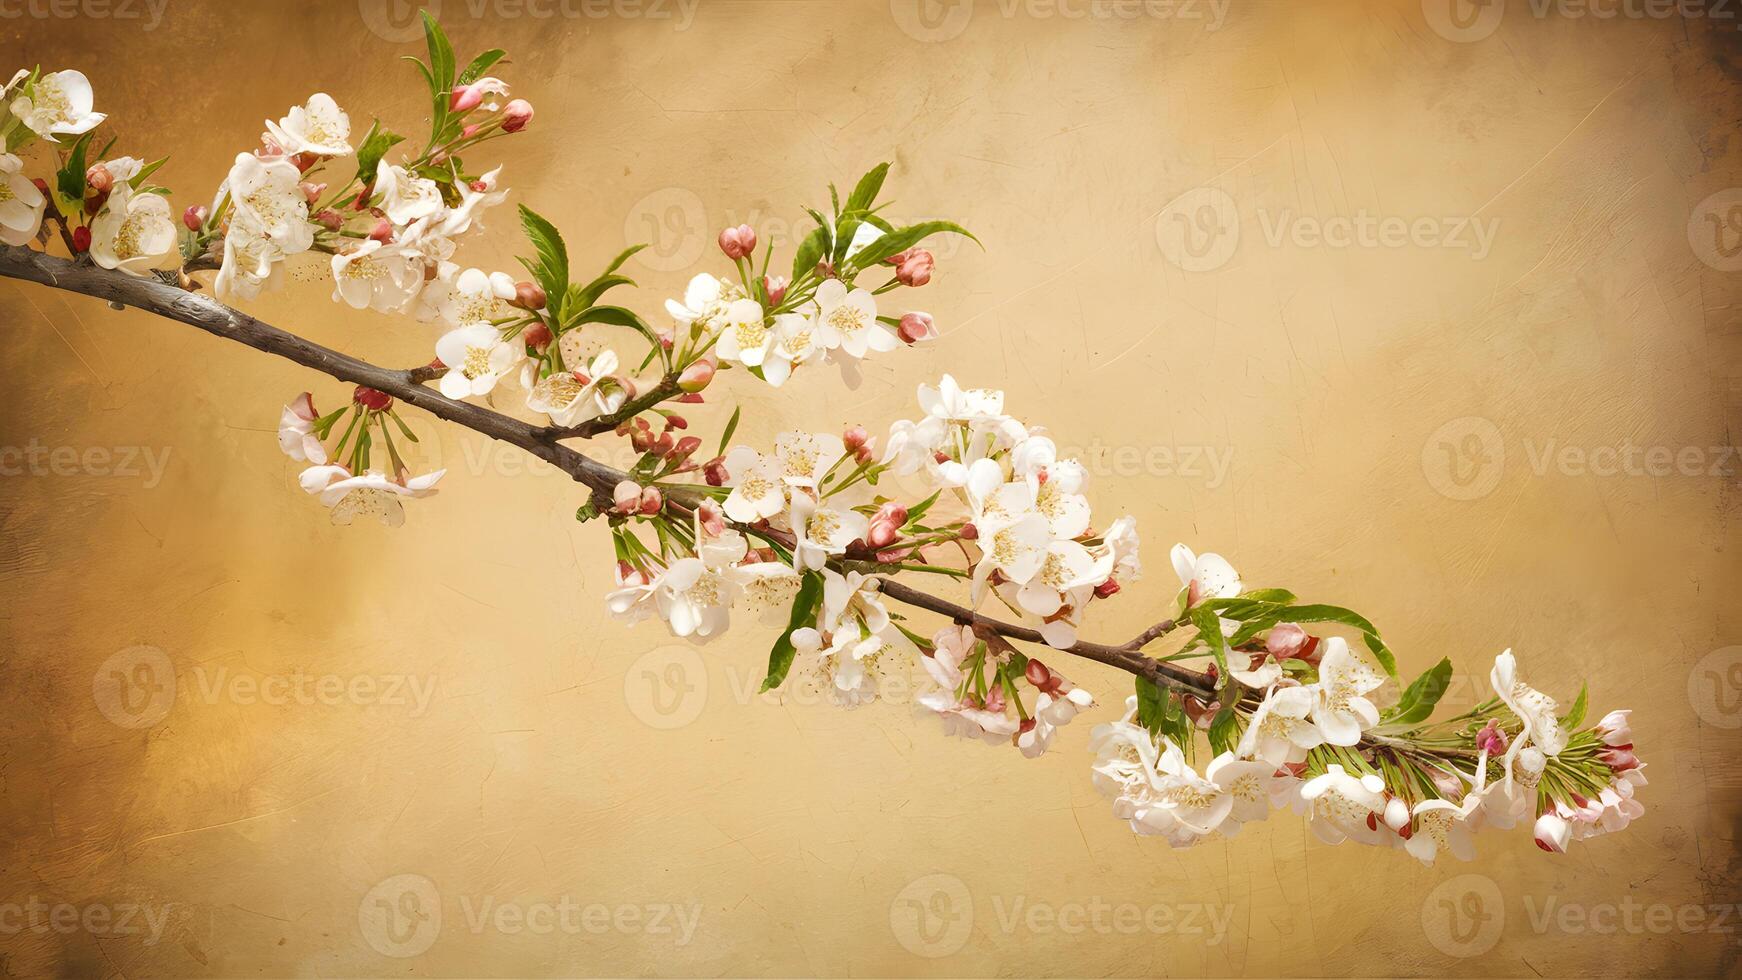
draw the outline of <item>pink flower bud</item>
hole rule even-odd
[[[546,324],[538,323],[526,328],[523,337],[528,347],[541,352],[546,350],[553,339],[551,332]],[[588,382],[582,381],[583,385]]]
[[[677,384],[680,390],[687,392],[698,392],[706,388],[711,382],[716,372],[716,366],[709,360],[700,360],[685,367],[680,374]]]
[[[483,102],[483,90],[476,83],[467,85],[454,87],[450,94],[450,111],[463,113],[469,112]]]
[[[1629,719],[1630,709],[1613,710],[1603,717],[1596,725],[1599,734],[1606,745],[1614,746],[1631,745],[1632,739]]]
[[[313,221],[330,231],[336,231],[343,226],[344,219],[337,211],[330,209],[323,209],[311,217]]]
[[[756,232],[746,223],[738,226],[725,228],[719,235],[718,244],[723,253],[728,257],[736,261],[754,253],[757,243]]]
[[[1478,733],[1475,740],[1475,745],[1479,751],[1486,751],[1490,757],[1498,757],[1505,754],[1508,744],[1508,740],[1496,720],[1490,720]]]
[[[896,279],[904,285],[916,287],[925,285],[931,278],[935,260],[931,252],[923,249],[914,249],[907,254],[897,268]]]
[[[463,127],[461,133],[461,139],[470,139],[477,135],[483,128],[481,124],[471,124]]]
[[[1094,587],[1093,593],[1097,598],[1106,599],[1116,594],[1122,589],[1116,579],[1110,578]]]
[[[869,526],[866,536],[866,544],[874,549],[884,549],[895,542],[899,534],[899,527],[887,521],[874,520]]]
[[[80,226],[72,231],[72,243],[73,251],[77,253],[87,252],[91,244],[92,234],[88,226]]]
[[[384,411],[392,405],[393,399],[386,393],[376,389],[364,386],[357,386],[353,396],[354,402],[374,411]]]
[[[672,414],[665,417],[667,432],[673,429],[682,430],[687,430],[688,426],[687,419],[681,415]]]
[[[724,457],[717,457],[703,464],[702,469],[706,483],[711,486],[724,486],[731,476],[725,465]]]
[[[661,433],[653,442],[648,451],[662,457],[670,454],[675,447],[675,441],[669,433]]]
[[[778,307],[783,300],[789,285],[789,281],[785,276],[769,275],[763,277],[763,286],[770,307]]]
[[[651,516],[658,514],[663,506],[663,498],[661,492],[656,487],[645,487],[641,493],[639,503],[640,514]]]
[[[1638,759],[1630,749],[1618,747],[1605,747],[1597,753],[1600,760],[1611,769],[1617,772],[1638,768],[1640,764]]]
[[[674,400],[678,403],[685,404],[703,404],[705,400],[702,394],[698,392],[687,392],[680,395]]]
[[[632,481],[625,480],[616,485],[613,490],[613,500],[614,508],[617,512],[625,514],[633,513],[639,508],[641,499],[641,487]]]
[[[697,506],[696,514],[704,530],[710,535],[722,535],[726,529],[726,519],[719,503],[711,499],[705,499]]]
[[[974,524],[968,523],[963,525],[959,532],[959,537],[964,540],[976,540],[978,537],[978,531]]]
[[[1025,677],[1031,685],[1043,691],[1049,691],[1057,687],[1058,682],[1055,675],[1040,661],[1036,659],[1030,659],[1025,669]]]
[[[899,337],[906,343],[913,344],[935,340],[938,334],[932,318],[929,314],[915,311],[907,313],[901,318],[898,330]]]
[[[190,205],[184,212],[182,218],[183,224],[191,231],[198,232],[204,224],[209,214],[208,207],[201,205]]]
[[[1311,638],[1301,626],[1291,623],[1281,623],[1270,630],[1266,638],[1266,648],[1268,652],[1279,659],[1297,658],[1304,649]]]
[[[102,163],[90,167],[86,172],[85,178],[87,187],[90,191],[98,193],[106,193],[111,190],[114,180],[113,175]]]
[[[391,223],[385,219],[381,219],[371,231],[369,237],[372,240],[385,244],[391,242],[393,235],[393,228]]]
[[[1571,826],[1565,818],[1553,812],[1540,815],[1534,826],[1534,836],[1537,846],[1546,852],[1553,853],[1564,853],[1570,838]]]
[[[524,99],[514,99],[507,104],[502,125],[503,132],[514,133],[520,131],[530,122],[534,114],[533,106]]]
[[[306,172],[312,168],[319,162],[321,158],[319,154],[311,152],[305,152],[297,154],[291,158],[292,162],[298,168],[299,172]]]
[[[529,311],[535,311],[544,309],[548,301],[548,297],[544,289],[538,285],[529,281],[516,282],[514,287],[515,295],[513,305]]]
[[[319,418],[319,414],[313,405],[311,392],[302,392],[294,399],[289,407],[296,416],[302,420],[311,422]]]
[[[892,524],[898,529],[906,524],[909,514],[908,508],[904,504],[894,501],[889,501],[882,504],[873,517],[873,521],[882,521]]]
[[[324,183],[304,181],[299,184],[299,188],[302,192],[308,204],[315,204],[328,186]]]
[[[700,449],[702,443],[700,437],[693,436],[685,436],[677,442],[668,457],[674,460],[682,460],[687,459]]]

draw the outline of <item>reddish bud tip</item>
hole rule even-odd
[[[746,223],[738,226],[725,228],[719,235],[718,244],[723,253],[735,261],[752,254],[756,250],[757,238],[755,231]]]
[[[191,231],[198,232],[204,224],[209,214],[208,207],[201,205],[192,205],[185,209],[182,218],[183,224]]]
[[[87,188],[91,191],[99,193],[107,193],[113,187],[113,174],[103,165],[99,164],[90,167],[86,172],[85,177]]]
[[[527,328],[524,332],[524,338],[527,345],[536,351],[543,351],[547,349],[553,338],[548,326],[542,323],[538,323]]]
[[[783,300],[789,285],[789,281],[786,277],[775,275],[763,276],[763,285],[770,307],[779,306]]]
[[[504,132],[513,133],[522,130],[530,121],[534,114],[533,106],[524,99],[514,99],[505,106],[505,112],[502,128]]]
[[[717,457],[703,464],[702,471],[706,482],[711,486],[723,486],[730,477],[729,472],[725,466],[724,457]]]
[[[84,225],[74,229],[72,233],[72,246],[74,252],[81,253],[88,251],[92,238],[90,229]]]
[[[694,393],[705,389],[711,382],[716,372],[716,367],[711,361],[701,360],[688,366],[681,372],[677,384],[681,391]]]
[[[370,233],[369,239],[385,244],[391,242],[393,235],[392,223],[384,219],[377,223]]]
[[[483,98],[483,92],[477,85],[456,86],[452,89],[450,95],[450,110],[463,113],[468,112],[480,105]]]
[[[354,390],[353,401],[369,409],[375,411],[383,411],[391,407],[393,403],[392,397],[380,390],[364,386],[359,386]]]
[[[934,340],[938,335],[933,319],[929,314],[915,311],[905,314],[901,319],[898,331],[899,336],[905,343],[912,344]]]
[[[516,282],[514,287],[515,293],[513,304],[518,307],[530,311],[544,310],[548,301],[548,297],[544,289],[537,284],[529,281]]]

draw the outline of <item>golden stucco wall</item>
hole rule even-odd
[[[425,456],[451,468],[440,496],[414,504],[406,528],[332,528],[273,442],[278,405],[306,386],[331,405],[343,387],[164,320],[29,285],[0,284],[5,341],[0,484],[0,972],[123,975],[809,974],[832,975],[1537,975],[1735,972],[1742,659],[1736,512],[1742,371],[1738,11],[1653,5],[1427,2],[1167,4],[772,0],[447,0],[443,15],[460,48],[509,47],[508,75],[540,114],[505,150],[513,195],[557,219],[582,270],[647,237],[632,305],[646,313],[714,259],[712,231],[743,220],[786,249],[825,187],[892,156],[897,215],[961,219],[988,247],[948,249],[922,297],[945,331],[934,348],[882,358],[856,393],[821,372],[779,393],[741,388],[747,436],[908,416],[915,384],[943,372],[1009,390],[1009,408],[1090,453],[1100,512],[1138,515],[1153,577],[1106,607],[1098,634],[1129,636],[1172,594],[1164,549],[1176,539],[1229,554],[1251,581],[1361,608],[1384,628],[1409,672],[1449,654],[1460,667],[1450,703],[1479,696],[1494,653],[1516,647],[1540,684],[1569,698],[1588,677],[1595,709],[1630,705],[1651,777],[1647,817],[1627,832],[1548,858],[1523,833],[1486,837],[1477,862],[1424,868],[1403,854],[1317,845],[1292,816],[1183,853],[1131,835],[1089,785],[1084,722],[1041,761],[944,738],[898,704],[845,713],[807,699],[753,696],[770,633],[750,628],[699,652],[608,621],[605,528],[569,519],[581,496],[562,476],[470,434],[426,425]],[[307,3],[0,3],[1,63],[82,67],[128,152],[174,155],[161,174],[179,206],[205,199],[264,118],[318,90],[409,131],[423,118],[400,0]],[[252,311],[383,364],[427,361],[431,328],[334,306],[320,282],[300,282]],[[466,261],[509,269],[516,238],[505,211]],[[1125,676],[1085,663],[1073,671],[1113,713]],[[1339,238],[1339,222],[1409,221],[1407,240]]]

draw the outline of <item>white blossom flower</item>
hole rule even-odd
[[[284,406],[278,431],[278,439],[281,450],[293,460],[305,461],[318,465],[327,463],[327,455],[320,439],[313,427],[319,416],[313,406],[311,393],[302,392],[288,405]]]
[[[753,562],[736,566],[731,571],[740,584],[746,610],[757,616],[764,625],[774,626],[786,623],[791,604],[802,584],[802,577],[798,571],[783,562]]]
[[[1319,666],[1319,681],[1313,686],[1314,700],[1312,717],[1327,744],[1351,747],[1359,742],[1362,732],[1378,724],[1380,711],[1366,695],[1383,684],[1384,678],[1351,650],[1346,641],[1338,636],[1324,639],[1325,651]]]
[[[1220,830],[1233,810],[1234,796],[1187,766],[1179,747],[1165,741],[1157,765],[1153,799],[1137,808],[1133,818],[1133,826],[1138,832],[1163,836],[1173,847],[1188,847],[1210,834]]]
[[[615,572],[616,588],[607,594],[607,607],[613,618],[633,625],[653,615],[657,605],[655,595],[661,584],[658,577],[627,567],[627,563],[621,563]]]
[[[1323,743],[1323,736],[1316,724],[1306,720],[1314,705],[1314,690],[1304,687],[1277,687],[1268,692],[1251,716],[1237,749],[1238,756],[1262,761],[1274,768],[1305,762],[1307,751]]]
[[[762,307],[752,299],[737,299],[730,302],[714,317],[713,326],[720,331],[714,350],[722,360],[739,363],[749,368],[761,367],[775,338]]]
[[[867,517],[855,511],[817,503],[806,493],[794,493],[792,501],[790,517],[795,539],[793,553],[796,567],[802,570],[824,568],[829,556],[843,554],[850,543],[864,537],[868,527]]]
[[[807,627],[794,632],[793,640],[796,651],[816,659],[815,672],[833,702],[844,707],[854,707],[877,700],[885,677],[898,672],[895,668],[910,662],[918,650],[899,629],[887,625],[880,631],[867,631],[855,624],[835,633],[825,647],[817,630]]]
[[[1482,803],[1482,797],[1470,793],[1460,804],[1441,799],[1425,800],[1416,804],[1412,812],[1415,828],[1403,847],[1425,864],[1431,864],[1440,851],[1449,851],[1461,861],[1468,861],[1474,858],[1474,848],[1470,818]]]
[[[1348,839],[1370,844],[1380,843],[1383,839],[1377,829],[1368,825],[1368,817],[1383,812],[1386,804],[1383,779],[1371,772],[1358,778],[1347,773],[1340,764],[1331,764],[1325,773],[1307,781],[1300,789],[1301,798],[1307,802],[1310,828],[1319,839],[1330,844],[1338,844]]]
[[[1188,589],[1188,605],[1194,605],[1202,599],[1213,598],[1230,598],[1238,596],[1244,588],[1239,575],[1225,559],[1214,553],[1196,554],[1183,543],[1175,545],[1170,554],[1171,561],[1182,585]]]
[[[525,355],[523,346],[514,340],[504,340],[498,328],[481,324],[451,330],[439,340],[436,346],[437,358],[449,369],[441,378],[439,388],[446,397],[458,399],[473,395],[484,395],[493,390],[500,378],[509,373]]]
[[[1033,715],[1029,723],[1020,730],[1014,742],[1025,757],[1036,758],[1047,750],[1057,730],[1074,719],[1076,715],[1094,705],[1094,698],[1088,691],[1076,686],[1055,671],[1049,671],[1055,683],[1037,694]]]
[[[745,298],[741,288],[706,273],[700,273],[691,279],[686,288],[683,301],[666,300],[666,309],[681,328],[694,328],[707,335],[718,332],[720,320],[732,303]]]
[[[322,156],[337,157],[351,154],[349,117],[326,93],[316,93],[302,106],[293,106],[278,122],[266,121],[265,126],[273,141],[288,155],[311,153]]]
[[[779,462],[783,481],[788,487],[817,489],[823,477],[845,454],[844,442],[838,435],[792,431],[781,433],[775,440],[775,455]]]
[[[566,427],[616,412],[626,400],[628,393],[610,377],[618,370],[619,362],[615,352],[604,350],[588,363],[584,372],[560,371],[537,381],[528,392],[526,402],[528,409],[547,414],[554,425]]]
[[[989,533],[982,531],[978,539],[982,553],[975,565],[972,581],[972,597],[976,606],[983,596],[986,585],[994,572],[1000,572],[1007,580],[1024,585],[1039,572],[1046,561],[1051,538],[1044,517],[1031,512],[1009,524]]]
[[[435,486],[446,472],[441,470],[399,482],[375,469],[355,477],[342,467],[327,465],[306,469],[301,478],[302,487],[310,493],[318,493],[320,502],[331,510],[331,521],[337,525],[349,525],[358,517],[376,516],[385,526],[396,527],[404,523],[403,498],[427,497],[437,492]]]
[[[1031,578],[1022,585],[1017,595],[1019,605],[1026,611],[1037,616],[1050,617],[1058,612],[1073,591],[1105,582],[1111,572],[1112,562],[1110,555],[1099,559],[1080,543],[1067,540],[1055,540],[1046,545],[1040,566]]]
[[[284,254],[278,245],[265,231],[244,215],[236,215],[225,235],[221,265],[214,283],[214,293],[220,297],[232,296],[252,300],[264,289],[273,289],[282,284]]]
[[[733,532],[713,547],[703,547],[698,557],[681,558],[671,563],[659,580],[656,598],[659,613],[667,622],[673,634],[704,643],[725,632],[729,625],[730,609],[741,588],[739,577],[733,573],[733,566],[748,552],[743,536]]]
[[[380,312],[403,311],[423,286],[422,258],[398,244],[384,244],[370,238],[333,255],[330,264],[334,282],[333,301],[344,302],[356,309],[373,309]]]
[[[24,175],[22,161],[16,155],[0,153],[0,241],[7,245],[20,246],[27,244],[38,235],[47,200],[31,179]]]
[[[809,360],[822,349],[819,345],[816,324],[810,317],[796,313],[786,313],[775,315],[770,333],[771,340],[762,364],[764,379],[775,388],[783,385],[795,368]]]
[[[295,165],[281,157],[263,161],[249,153],[237,154],[223,187],[230,197],[232,229],[239,223],[269,238],[283,254],[290,255],[307,250],[313,245],[314,230],[308,219],[307,199],[300,187],[301,173]]]
[[[991,389],[962,389],[951,375],[945,374],[936,388],[923,384],[918,387],[918,401],[928,416],[949,422],[1003,421],[1003,391]]]
[[[94,97],[91,85],[83,72],[69,69],[45,74],[24,86],[23,92],[12,101],[10,110],[28,129],[50,142],[56,142],[55,135],[79,135],[91,130],[106,118],[105,114],[93,111]]]
[[[726,455],[724,464],[729,475],[728,482],[732,489],[721,506],[727,516],[736,522],[751,523],[775,516],[786,508],[787,498],[779,460],[759,453],[750,446],[737,446]]]
[[[1490,683],[1497,695],[1526,726],[1509,748],[1506,758],[1508,770],[1516,756],[1525,746],[1534,746],[1547,756],[1555,756],[1567,745],[1568,735],[1560,725],[1557,704],[1554,699],[1523,682],[1519,676],[1515,657],[1509,648],[1498,656],[1490,674]]]
[[[902,342],[895,333],[878,321],[875,299],[868,290],[861,288],[850,289],[840,279],[827,279],[819,286],[814,297],[817,308],[816,333],[818,346],[836,351],[856,361],[872,351],[885,352],[899,348]]]
[[[489,208],[499,205],[506,199],[507,190],[496,191],[501,168],[499,167],[484,174],[475,181],[459,184],[458,189],[461,200],[458,205],[437,215],[430,233],[445,238],[457,237],[466,233],[473,227],[483,228],[482,214]]]
[[[818,612],[818,628],[827,633],[860,628],[869,633],[880,633],[889,625],[890,617],[882,601],[877,577],[853,571],[844,574],[825,568],[823,596]]]
[[[96,264],[107,269],[116,269],[134,275],[144,275],[158,262],[176,251],[177,226],[167,199],[162,194],[133,192],[125,182],[115,184],[103,210],[92,222],[90,253]]]
[[[491,323],[515,315],[516,311],[511,302],[515,297],[515,280],[501,271],[487,273],[478,268],[469,268],[450,276],[439,276],[430,284],[420,304],[434,308],[453,328],[481,323]]]
[[[378,165],[373,190],[378,203],[392,223],[397,226],[406,226],[419,219],[440,213],[444,206],[438,185],[431,179],[416,176],[400,166],[382,160]]]
[[[1278,775],[1278,767],[1267,762],[1239,758],[1233,753],[1225,752],[1218,755],[1205,769],[1204,778],[1219,788],[1229,797],[1231,804],[1227,822],[1221,828],[1224,835],[1233,836],[1240,824],[1265,820],[1273,808],[1285,805],[1297,792],[1297,779],[1284,775]]]

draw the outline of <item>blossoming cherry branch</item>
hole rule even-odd
[[[631,623],[657,618],[673,635],[706,644],[749,616],[775,631],[763,690],[813,682],[845,708],[865,704],[918,676],[914,706],[949,733],[1038,756],[1097,699],[1060,669],[1074,656],[1133,674],[1122,717],[1092,730],[1093,779],[1134,831],[1183,847],[1288,809],[1304,815],[1319,838],[1402,848],[1421,860],[1471,857],[1473,832],[1528,822],[1543,851],[1622,828],[1644,812],[1634,793],[1645,781],[1625,710],[1586,726],[1586,691],[1566,707],[1525,681],[1510,650],[1494,659],[1490,698],[1452,717],[1432,718],[1452,675],[1448,659],[1402,686],[1393,653],[1364,616],[1275,588],[1250,588],[1226,558],[1176,545],[1167,557],[1178,582],[1161,621],[1124,644],[1084,639],[1088,618],[1142,577],[1135,519],[1096,520],[1085,469],[1040,428],[1008,414],[1002,392],[962,386],[951,375],[917,387],[917,412],[876,437],[865,427],[780,433],[768,446],[733,441],[741,412],[734,408],[715,441],[690,430],[732,376],[779,388],[796,376],[834,369],[856,387],[864,360],[936,338],[934,318],[899,300],[938,273],[929,238],[969,233],[950,221],[894,222],[880,201],[889,166],[880,164],[831,200],[780,272],[747,224],[720,232],[721,274],[697,274],[657,325],[605,295],[634,283],[621,270],[639,245],[614,256],[596,276],[575,276],[566,241],[550,221],[521,205],[525,278],[454,262],[459,247],[506,198],[500,168],[476,163],[489,146],[528,127],[534,109],[489,72],[506,62],[498,49],[460,63],[437,22],[425,16],[427,59],[415,61],[429,101],[429,133],[417,153],[377,120],[356,140],[349,115],[325,92],[265,123],[258,145],[239,153],[210,201],[174,213],[154,176],[164,162],[113,154],[84,74],[20,70],[0,94],[0,274],[131,305],[292,360],[354,385],[339,405],[324,413],[306,391],[281,408],[279,448],[304,467],[298,482],[337,522],[404,523],[406,502],[435,494],[444,472],[411,473],[406,404],[509,443],[556,464],[589,489],[575,518],[603,524],[613,544],[616,587],[604,598],[612,615]],[[244,302],[293,278],[330,277],[335,302],[436,324],[431,363],[408,370],[384,369],[285,332],[200,295],[193,274],[216,269],[215,294]],[[586,458],[565,442],[606,437],[627,440],[635,462],[621,471]],[[493,409],[516,390],[531,423]],[[52,232],[71,259],[48,255]],[[955,599],[915,586],[943,582]]]

